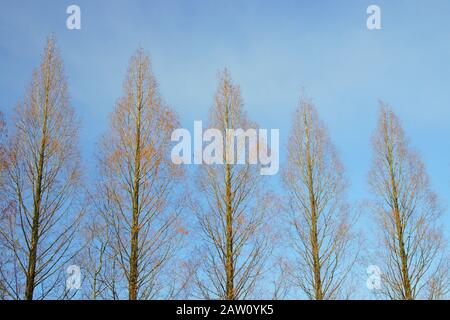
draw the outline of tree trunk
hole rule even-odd
[[[46,145],[47,125],[48,110],[50,83],[50,63],[48,62],[46,78],[45,93],[45,101],[43,119],[43,123],[41,143],[37,168],[37,175],[36,188],[34,192],[33,217],[31,234],[32,232],[30,249],[28,259],[28,267],[26,279],[26,285],[25,300],[32,300],[35,285],[37,250],[39,238],[40,209],[42,197],[42,185],[44,161]],[[49,56],[47,61],[51,61],[51,56]]]
[[[137,300],[138,284],[138,263],[139,229],[139,199],[140,177],[140,172],[141,150],[140,146],[141,140],[141,127],[142,90],[141,86],[143,82],[139,80],[137,96],[138,99],[137,104],[137,115],[135,143],[136,143],[135,159],[134,180],[133,193],[132,206],[133,214],[132,218],[131,239],[130,271],[129,288],[129,300]],[[139,69],[140,77],[141,79],[141,69]]]
[[[412,294],[409,275],[408,268],[407,255],[405,250],[403,232],[403,226],[401,220],[398,198],[397,186],[394,173],[393,162],[394,162],[392,152],[391,143],[390,145],[387,129],[385,133],[386,139],[386,143],[388,151],[388,161],[390,178],[392,190],[393,204],[393,211],[396,229],[398,243],[399,249],[399,253],[401,261],[401,267],[403,290],[404,290],[403,295],[406,300],[413,300]]]
[[[234,285],[234,280],[233,241],[233,228],[232,205],[232,197],[231,190],[232,186],[231,175],[231,165],[227,163],[226,166],[226,175],[225,180],[226,196],[226,300],[235,300]],[[226,102],[225,119],[226,129],[230,127],[230,123],[228,103],[228,98]],[[227,141],[226,145],[228,148],[229,141]],[[225,139],[228,140],[228,137]]]
[[[233,228],[231,194],[231,173],[230,166],[228,163],[226,166],[226,275],[227,279],[226,284],[226,292],[227,300],[235,300],[234,289],[234,273],[233,250]]]
[[[322,300],[323,298],[321,279],[321,270],[319,254],[318,234],[317,229],[317,206],[314,192],[313,169],[313,165],[310,152],[310,133],[307,121],[305,118],[306,134],[306,146],[307,174],[308,182],[309,196],[311,211],[311,224],[310,239],[312,248],[313,262],[314,282],[315,300]]]

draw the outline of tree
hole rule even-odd
[[[4,196],[3,192],[4,188],[4,180],[3,173],[5,172],[7,163],[6,139],[6,122],[4,118],[3,114],[0,110],[0,198],[0,209],[2,213],[4,209],[5,204],[6,205]]]
[[[6,132],[6,123],[2,112],[0,110],[0,173],[3,172],[5,170],[6,164],[6,148],[5,144]],[[3,184],[3,181],[1,179],[0,181],[0,188]],[[0,174],[0,180],[3,176]]]
[[[83,234],[86,239],[86,245],[83,249],[79,257],[80,263],[83,267],[84,275],[84,281],[82,298],[94,300],[111,298],[117,300],[118,296],[114,285],[117,279],[117,274],[114,262],[108,259],[108,249],[111,230],[106,223],[106,219],[101,215],[92,214],[83,229]],[[90,200],[95,203],[95,198]],[[91,213],[92,208],[89,209]]]
[[[0,225],[4,218],[4,213],[7,205],[4,193],[3,173],[5,170],[7,161],[6,160],[5,138],[6,136],[6,123],[3,114],[0,110]],[[6,291],[6,287],[2,278],[0,276],[0,300],[5,299],[7,295]],[[4,268],[5,261],[4,257],[0,257],[0,271]],[[1,236],[0,239],[0,250],[3,246],[2,245]]]
[[[332,299],[342,296],[344,284],[348,274],[355,261],[357,250],[352,252],[353,248],[351,241],[353,237],[350,229],[351,223],[348,206],[345,201],[346,182],[343,169],[323,123],[319,118],[314,105],[303,97],[295,115],[287,150],[288,167],[284,172],[284,181],[289,193],[290,218],[292,242],[297,257],[294,262],[286,265],[285,270],[289,275],[294,286],[298,287],[311,299]]]
[[[34,71],[31,83],[23,102],[18,104],[15,114],[15,120],[8,152],[7,165],[3,175],[6,189],[6,195],[10,204],[0,229],[0,236],[4,243],[4,253],[10,262],[0,270],[0,275],[6,286],[7,295],[11,298],[42,299],[47,297],[56,298],[67,296],[64,278],[64,265],[72,259],[76,252],[75,237],[83,211],[79,207],[81,165],[77,146],[79,122],[67,98],[67,84],[64,76],[62,62],[53,37],[49,36],[40,67]]]
[[[378,198],[375,211],[382,235],[381,239],[382,275],[382,284],[381,293],[391,299],[401,299],[436,298],[448,291],[449,281],[447,269],[443,263],[443,236],[438,224],[440,213],[436,195],[430,190],[428,177],[423,163],[418,154],[410,148],[398,119],[389,107],[380,101],[380,109],[377,129],[373,138],[373,162],[369,178],[369,183],[374,193]]]
[[[267,228],[268,220],[265,220],[268,207],[268,201],[260,188],[260,178],[257,165],[252,165],[248,160],[243,164],[232,164],[230,153],[226,151],[221,162],[201,166],[198,180],[202,198],[194,209],[198,217],[203,235],[206,240],[204,249],[205,255],[204,260],[197,276],[197,284],[200,296],[209,299],[225,299],[229,300],[244,299],[251,295],[262,272],[264,263],[268,253]],[[232,149],[231,142],[232,137],[226,133],[227,129],[241,129],[247,131],[256,128],[248,119],[244,110],[239,86],[233,83],[226,69],[220,76],[220,81],[213,106],[210,110],[210,120],[209,127],[217,130],[221,133],[213,139],[222,139],[215,142],[223,146],[227,146],[227,150],[233,150],[234,156],[241,154],[242,150]],[[252,151],[251,146],[246,145],[249,149],[249,158]]]
[[[100,229],[103,240],[99,242],[97,257],[108,257],[105,272],[111,272],[112,267],[121,273],[121,277],[109,279],[107,285],[111,298],[121,298],[122,292],[127,291],[129,300],[171,297],[174,293],[173,288],[167,284],[167,277],[170,273],[164,269],[173,256],[182,236],[179,214],[183,202],[177,199],[176,188],[183,174],[182,169],[171,162],[169,148],[171,133],[178,124],[177,118],[174,112],[164,104],[158,90],[157,82],[150,68],[150,60],[141,48],[132,56],[124,85],[124,95],[118,101],[111,117],[110,130],[103,140],[99,157],[100,177],[96,195],[97,200],[96,207],[103,220]],[[100,248],[107,243],[106,253]]]

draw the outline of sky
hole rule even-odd
[[[379,98],[388,103],[399,117],[412,146],[421,154],[430,177],[432,189],[438,193],[443,207],[446,235],[450,233],[449,203],[450,195],[450,0],[383,1],[379,0],[266,1],[246,0],[210,1],[202,0],[154,1],[52,0],[2,1],[0,7],[0,109],[10,117],[12,109],[23,96],[33,69],[38,66],[46,38],[51,33],[55,34],[61,51],[68,80],[71,103],[82,120],[81,142],[83,157],[90,177],[95,177],[95,153],[98,140],[107,128],[109,115],[122,92],[122,84],[130,57],[137,48],[142,47],[150,54],[154,73],[158,80],[164,101],[178,112],[183,127],[192,128],[194,120],[206,120],[217,87],[217,72],[227,66],[233,78],[241,87],[246,109],[250,117],[262,127],[280,129],[281,149],[281,170],[293,113],[303,89],[314,102],[338,151],[349,181],[348,200],[354,204],[372,197],[366,180],[371,162],[371,137],[376,125]],[[66,7],[76,3],[81,9],[81,30],[67,30],[66,25]],[[381,10],[381,30],[367,30],[367,6],[377,4]]]

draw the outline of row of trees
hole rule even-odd
[[[303,97],[294,117],[287,153],[287,165],[282,177],[289,195],[285,199],[269,191],[256,165],[220,165],[202,166],[195,174],[195,185],[186,182],[187,173],[169,160],[171,131],[180,126],[175,112],[162,101],[147,55],[139,49],[131,59],[123,90],[111,116],[109,129],[100,143],[98,153],[98,177],[86,188],[78,144],[79,121],[67,98],[67,87],[60,55],[53,39],[49,37],[40,66],[35,70],[25,97],[17,106],[8,136],[4,119],[0,117],[0,205],[0,299],[68,299],[76,296],[88,299],[127,299],[185,298],[230,299],[261,298],[261,292],[273,291],[272,298],[285,298],[288,288],[298,288],[308,299],[328,299],[345,298],[352,272],[361,257],[360,242],[355,229],[355,217],[346,199],[346,179],[342,165],[325,127],[311,102]],[[373,163],[369,181],[377,200],[370,209],[379,223],[380,235],[376,263],[382,269],[380,294],[390,299],[445,298],[449,289],[448,261],[438,219],[440,211],[435,194],[430,191],[423,161],[408,145],[399,122],[390,108],[381,104],[377,128],[373,140]],[[209,126],[220,130],[256,128],[245,112],[239,87],[225,70],[221,75],[213,106],[210,111]],[[70,264],[81,265],[83,287],[75,292],[66,286],[66,267]],[[281,262],[273,258],[284,247]],[[365,286],[365,278],[358,285]]]

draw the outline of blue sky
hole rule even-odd
[[[121,92],[123,80],[129,59],[134,50],[141,46],[150,54],[163,98],[179,113],[183,127],[191,128],[194,120],[206,120],[207,112],[212,103],[219,69],[227,66],[235,81],[241,85],[246,107],[251,118],[265,128],[280,128],[281,145],[285,146],[292,115],[303,87],[316,104],[320,115],[327,124],[350,181],[349,198],[353,203],[371,197],[366,181],[371,159],[370,139],[376,124],[378,98],[384,100],[395,109],[413,146],[420,151],[430,176],[433,189],[438,193],[445,207],[450,196],[450,1],[399,1],[360,0],[346,1],[272,1],[240,0],[118,1],[83,0],[57,1],[2,1],[0,8],[0,107],[7,115],[22,96],[31,77],[32,69],[38,65],[46,37],[51,31],[56,35],[65,65],[72,104],[83,120],[81,144],[88,172],[95,172],[94,154],[97,141],[106,128],[109,114]],[[65,28],[66,8],[71,4],[80,5],[82,13],[82,29],[70,31]],[[366,27],[366,9],[371,3],[381,7],[382,30],[369,31]],[[445,219],[447,234],[450,228],[447,209]]]

